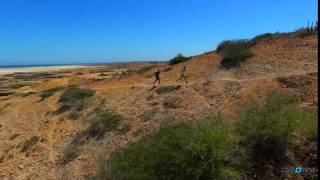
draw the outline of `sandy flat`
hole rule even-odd
[[[30,67],[26,67],[8,68],[0,68],[0,74],[5,74],[20,73],[37,72],[44,72],[60,70],[75,69],[86,67],[88,66],[80,65],[64,65],[62,66],[48,66]]]

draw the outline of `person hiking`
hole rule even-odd
[[[185,67],[184,65],[181,71],[180,78],[176,81],[182,80],[180,79],[184,79],[187,85],[188,81],[187,83],[186,69],[186,65]]]
[[[157,80],[160,86],[160,70],[158,69],[154,74],[156,79],[155,80],[153,83],[154,87],[156,82],[157,82]]]

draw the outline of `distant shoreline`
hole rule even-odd
[[[164,63],[168,61],[158,60],[151,61],[153,60],[149,61],[127,61],[129,62],[124,61],[114,62],[96,63],[86,63],[68,64],[40,64],[18,65],[0,65],[0,69],[7,68],[17,68],[34,67],[42,67],[65,66],[94,66],[107,65],[124,64],[128,64],[145,63]]]
[[[33,65],[34,66],[15,66],[7,67],[9,66],[4,67],[0,67],[0,75],[10,74],[17,73],[30,73],[54,71],[61,70],[71,69],[75,69],[87,67],[87,65],[46,65],[41,65],[37,66]]]

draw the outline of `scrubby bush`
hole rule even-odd
[[[111,75],[104,73],[106,72],[102,72],[97,75],[98,76],[109,76]]]
[[[301,38],[304,37],[317,34],[318,32],[318,30],[314,30],[309,28],[303,28],[296,30],[293,34],[294,36],[301,37]]]
[[[252,161],[262,166],[266,164],[272,164],[276,166],[282,166],[288,163],[286,154],[290,144],[292,142],[294,133],[298,134],[301,137],[308,137],[312,139],[317,138],[317,117],[316,113],[296,106],[296,97],[292,96],[284,96],[276,93],[267,98],[266,103],[264,106],[254,105],[248,112],[243,115],[241,120],[238,125],[238,130],[241,136],[243,145],[247,147],[248,151],[251,152]]]
[[[296,30],[292,33],[294,36],[301,37],[301,38],[312,35],[317,35],[318,33],[318,21],[316,21],[313,25],[313,23],[312,21],[310,26],[309,22],[309,20],[307,26],[308,27],[302,27]]]
[[[66,89],[60,97],[59,101],[60,105],[60,108],[55,112],[59,114],[69,110],[72,109],[79,111],[80,111],[85,107],[87,103],[89,98],[93,96],[95,93],[95,91],[90,89],[81,89],[77,87],[71,87],[67,89]]]
[[[156,89],[156,92],[160,95],[167,94],[175,91],[180,89],[181,87],[181,85],[171,85],[167,86],[161,86]]]
[[[12,89],[16,89],[29,85],[25,83],[13,83],[8,86],[8,87]]]
[[[63,153],[63,156],[60,162],[64,165],[72,161],[79,155],[80,147],[85,144],[88,139],[94,138],[99,139],[104,137],[105,133],[113,131],[117,131],[121,133],[124,133],[130,130],[131,126],[123,117],[115,112],[108,110],[104,110],[96,108],[82,118],[81,121],[88,124],[88,128],[84,130],[73,138],[73,140],[68,144]]]
[[[247,40],[234,40],[232,41],[224,41],[218,45],[217,52],[222,55],[223,58],[221,62],[221,66],[224,68],[230,68],[240,66],[240,63],[253,56],[253,54],[250,49],[250,42]]]
[[[215,119],[214,121],[201,121],[190,123],[182,123],[163,127],[157,132],[142,138],[139,142],[130,145],[112,153],[110,160],[105,163],[101,170],[95,178],[98,179],[163,179],[239,179],[241,175],[240,167],[239,163],[243,153],[237,145],[237,138],[233,135],[228,127],[223,121]]]
[[[145,111],[142,115],[141,117],[144,122],[146,122],[152,120],[153,117],[158,113],[159,113],[160,109],[158,107],[154,107],[150,109]]]
[[[47,98],[52,96],[53,95],[58,91],[62,89],[61,87],[54,87],[56,88],[52,88],[44,91],[39,95],[41,98],[41,100],[39,101],[41,101]]]
[[[20,96],[25,97],[26,97],[30,96],[34,94],[34,92],[29,92],[25,93]]]
[[[178,55],[169,61],[169,65],[174,65],[175,64],[182,63],[183,62],[191,59],[191,57],[187,57],[183,56],[180,52]]]
[[[64,91],[60,98],[59,102],[66,103],[74,103],[92,96],[95,94],[95,91],[90,89],[81,89],[77,87],[72,87]]]
[[[93,111],[86,117],[85,121],[90,123],[90,125],[86,133],[92,137],[96,137],[99,138],[103,137],[105,133],[109,131],[116,130],[117,128],[124,119],[122,116],[112,111],[108,110],[103,110],[97,109]]]
[[[141,75],[142,75],[146,72],[149,71],[154,68],[158,66],[156,65],[147,65],[149,66],[145,66],[137,70],[137,73]]]
[[[171,108],[175,109],[181,107],[181,99],[179,97],[175,96],[166,96],[163,101],[163,105],[164,107],[169,109]]]
[[[22,147],[21,151],[24,152],[30,149],[35,145],[36,145],[39,139],[37,136],[34,136],[25,141]]]
[[[269,38],[274,36],[274,34],[272,33],[266,33],[258,35],[251,39],[249,43],[250,43],[251,46],[255,45],[260,41],[263,39]]]

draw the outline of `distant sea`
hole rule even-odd
[[[83,65],[94,65],[96,64],[84,63],[82,64],[80,63],[76,64],[40,64],[24,65],[0,65],[0,68],[24,68],[28,67],[26,68],[31,67],[44,67],[59,66],[68,66]]]
[[[160,61],[156,60],[154,61],[150,60],[152,61],[131,61],[127,62],[123,61],[117,62],[113,62],[95,63],[85,63],[67,64],[41,64],[23,65],[0,65],[0,68],[18,68],[41,67],[61,66],[78,66],[76,65],[85,66],[103,65],[118,64],[123,64],[146,63],[162,63],[167,61]]]

